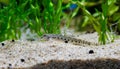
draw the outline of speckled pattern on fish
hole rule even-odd
[[[64,41],[66,43],[71,43],[75,45],[87,45],[98,46],[99,44],[100,43],[90,42],[85,40],[79,39],[73,37],[60,35],[61,34],[45,34],[40,38],[47,40],[48,40],[52,38],[53,39]]]

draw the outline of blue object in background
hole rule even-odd
[[[71,4],[70,6],[70,10],[73,10],[78,7],[77,6],[76,4]]]
[[[66,13],[70,13],[68,12],[72,11],[78,7],[78,5],[76,4],[71,4],[68,8],[64,8],[62,11]]]

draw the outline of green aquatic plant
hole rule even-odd
[[[51,2],[51,0],[44,0],[43,2],[43,6],[46,8],[43,10],[43,20],[44,24],[43,22],[43,27],[46,33],[60,33],[60,20],[62,12],[62,0],[59,0],[55,2]]]
[[[41,2],[38,0],[18,0],[20,1],[12,0],[8,0],[9,2],[8,4],[4,3],[6,2],[0,1],[0,3],[3,3],[7,5],[3,6],[3,8],[0,8],[0,37],[1,35],[0,40],[1,41],[8,39],[19,39],[21,36],[21,28],[23,28],[24,26],[25,29],[30,28],[32,32],[37,33],[39,35],[41,35],[45,33],[60,33],[60,20],[62,13],[61,15],[62,11],[62,0],[57,1],[55,2],[52,0],[42,0]]]
[[[116,0],[115,1],[111,0],[106,0],[108,1],[103,1],[97,2],[101,4],[101,7],[102,11],[98,11],[96,7],[96,12],[92,14],[88,11],[86,7],[86,4],[87,3],[78,1],[74,2],[76,1],[71,1],[72,3],[77,4],[80,9],[82,9],[82,12],[85,14],[82,16],[85,16],[84,20],[81,27],[84,26],[84,27],[88,25],[89,24],[90,25],[91,24],[94,28],[98,34],[99,36],[99,41],[101,44],[105,44],[111,42],[115,41],[114,40],[114,34],[113,33],[114,31],[110,29],[111,27],[111,25],[108,19],[113,16],[115,16],[113,15],[117,12],[115,11],[118,11],[119,8],[120,7],[115,5],[116,1]],[[117,17],[120,15],[116,16]],[[115,20],[118,21],[120,20]]]
[[[120,5],[117,0],[109,0],[105,1],[101,0],[98,1],[94,0],[91,2],[87,0],[69,0],[66,2],[64,3],[66,4],[64,7],[63,2],[65,1],[61,0],[40,0],[42,1],[36,0],[0,0],[0,3],[4,3],[6,5],[2,7],[0,7],[0,41],[2,41],[8,39],[19,39],[21,36],[21,28],[25,27],[25,30],[29,28],[32,31],[30,32],[36,33],[40,36],[45,33],[52,33],[56,34],[60,33],[60,28],[61,22],[60,24],[61,19],[67,20],[64,26],[68,28],[72,20],[80,11],[83,18],[82,17],[83,22],[82,20],[81,26],[78,27],[80,28],[88,26],[86,25],[91,25],[95,29],[99,36],[99,40],[101,44],[107,44],[105,43],[114,41],[114,35],[111,33],[114,32],[117,28],[118,34],[120,30],[120,16],[119,9]],[[87,9],[90,9],[91,6],[95,6],[98,5],[101,7],[101,10],[97,9],[99,8],[95,8],[95,12],[92,12],[92,13]],[[63,10],[67,8],[69,8],[69,13],[64,12]],[[110,27],[114,25],[115,23],[115,27],[114,27]],[[110,29],[112,28],[112,30]]]

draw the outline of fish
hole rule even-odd
[[[75,37],[66,36],[59,34],[44,34],[41,38],[45,40],[53,39],[63,41],[66,43],[72,43],[74,45],[91,45],[94,46],[92,45],[97,46],[101,44],[93,42],[92,42],[81,39],[73,38]]]

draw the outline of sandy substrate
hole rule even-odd
[[[18,69],[16,68],[23,69],[120,69],[120,39],[118,39],[114,41],[116,42],[110,44],[98,46],[84,46],[74,45],[70,43],[66,43],[59,41],[54,40],[44,41],[27,41],[23,40],[7,41],[1,42],[0,49],[0,69],[4,68],[13,69],[11,68]],[[77,38],[81,38],[86,40],[89,41],[97,42],[97,38],[98,38],[96,34],[95,33],[93,34],[78,35],[80,36]]]

